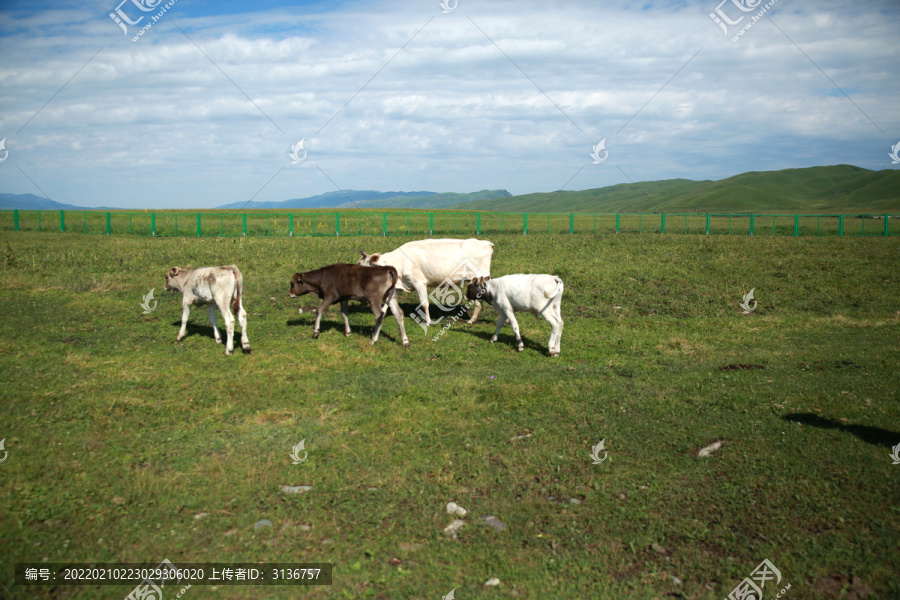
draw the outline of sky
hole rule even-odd
[[[513,194],[589,189],[624,183],[668,179],[717,180],[744,172],[845,164],[876,170],[898,168],[889,155],[900,140],[900,86],[896,38],[900,7],[896,0],[729,0],[654,2],[458,0],[287,2],[272,0],[103,0],[29,2],[0,0],[0,194],[29,193],[80,206],[134,208],[208,208],[243,201],[279,201],[342,190],[465,192],[503,188]]]

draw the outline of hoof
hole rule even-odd
[[[551,357],[558,357],[560,353],[557,351],[551,351],[550,354]]]
[[[226,350],[225,354],[227,355],[225,356],[229,356],[233,355],[233,349],[232,351],[228,351]]]
[[[251,349],[249,345],[241,348],[244,354],[249,354],[251,353]]]
[[[520,345],[517,347],[517,351],[519,352],[523,352],[524,350],[524,346]]]
[[[215,342],[220,345],[223,343],[221,339],[216,339]]]
[[[317,331],[315,331],[313,335],[313,339],[318,339],[319,335],[319,332]]]
[[[350,337],[351,333],[351,331],[350,333],[349,331],[344,333],[345,337]]]
[[[409,341],[405,341],[404,340],[403,345],[405,348],[409,348],[410,347],[410,343]]]
[[[496,337],[492,337],[490,340],[491,343],[496,343],[497,339]]]

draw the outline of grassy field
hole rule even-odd
[[[900,369],[900,239],[653,235],[490,235],[496,246],[492,275],[551,272],[564,278],[562,356],[547,357],[548,323],[526,315],[520,318],[526,351],[517,354],[508,326],[497,344],[488,344],[496,314],[488,308],[474,326],[458,322],[435,341],[407,318],[411,349],[401,347],[393,319],[387,318],[378,345],[368,344],[374,320],[366,305],[351,305],[352,336],[345,339],[336,306],[324,316],[321,339],[312,340],[313,297],[291,300],[286,293],[292,273],[400,245],[405,238],[151,238],[0,232],[0,378],[0,435],[8,455],[0,469],[0,598],[123,598],[133,586],[16,586],[12,572],[15,562],[328,562],[334,563],[334,585],[314,587],[193,586],[182,598],[368,598],[437,600],[455,589],[455,598],[583,599],[656,598],[722,599],[765,558],[780,570],[783,580],[765,587],[766,599],[791,584],[782,598],[900,598],[900,465],[892,465],[891,447],[900,443],[897,373]],[[243,270],[252,354],[227,357],[215,343],[204,310],[194,310],[186,339],[176,344],[181,297],[162,292],[168,267],[231,264]],[[442,532],[454,517],[444,511],[450,500],[469,510],[455,539]],[[744,316],[737,303],[753,287],[759,306]],[[291,448],[305,439],[306,462],[292,465]],[[139,303],[155,287],[156,310],[144,315]],[[589,453],[603,439],[608,458],[594,465]],[[698,458],[696,451],[718,440],[724,445],[710,457]],[[506,524],[499,532],[481,521],[490,514]],[[286,494],[281,485],[313,487],[304,494]],[[408,294],[400,302],[409,314],[416,300]]]

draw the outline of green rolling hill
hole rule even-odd
[[[718,181],[695,181],[679,179],[622,184],[589,190],[537,193],[462,203],[452,207],[457,209],[509,212],[650,213],[656,212],[721,213],[766,213],[770,212],[807,213],[900,212],[900,170],[873,171],[849,165],[836,165],[765,172],[748,172]]]

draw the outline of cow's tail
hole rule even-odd
[[[562,293],[564,286],[562,281],[560,277],[555,277],[557,282],[557,286],[554,292],[549,299],[553,300]]]
[[[383,297],[382,304],[386,307],[390,301],[394,294],[398,280],[398,274],[395,268],[391,267],[389,270],[389,274],[391,278],[392,282],[390,287],[385,293]],[[386,310],[384,307],[382,311]]]
[[[232,300],[232,307],[235,317],[239,317],[239,314],[241,306],[242,284],[242,276],[239,270],[235,266],[231,269],[235,279],[235,285]]]

